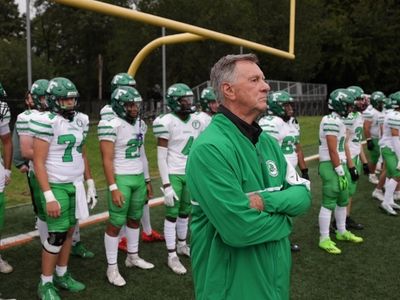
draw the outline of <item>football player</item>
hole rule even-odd
[[[201,91],[200,100],[201,111],[196,113],[197,117],[203,124],[205,129],[210,123],[213,115],[217,114],[218,107],[219,105],[217,101],[216,96],[212,88],[213,87],[209,87],[205,88]]]
[[[30,130],[34,132],[33,150],[35,175],[43,193],[42,206],[46,208],[46,219],[49,235],[43,244],[42,257],[42,270],[41,279],[38,286],[38,298],[43,299],[60,299],[57,287],[74,292],[85,290],[85,285],[73,278],[67,268],[72,244],[72,237],[77,220],[88,217],[88,209],[83,180],[92,178],[86,157],[85,140],[88,132],[89,120],[87,115],[76,111],[79,93],[74,84],[68,78],[58,77],[51,80],[47,89],[49,112],[40,114],[29,122]]]
[[[299,138],[300,134],[300,128],[298,123],[294,116],[294,112],[293,105],[294,101],[290,94],[285,91],[277,91],[268,93],[268,114],[270,115],[265,116],[259,120],[259,124],[263,131],[267,133],[276,139],[281,147],[283,153],[285,157],[294,168],[299,167],[303,178],[309,180],[308,169],[305,162],[303,153]],[[295,252],[300,250],[300,245],[291,242],[291,250]]]
[[[320,162],[319,167],[319,171],[322,181],[322,193],[323,197],[319,217],[320,236],[319,247],[331,254],[340,254],[341,250],[336,245],[330,238],[329,234],[329,230],[332,212],[334,211],[336,223],[336,239],[342,241],[347,241],[355,243],[363,242],[362,238],[355,235],[346,229],[346,209],[349,198],[348,183],[351,179],[346,163],[346,159],[345,148],[348,147],[346,140],[346,128],[342,118],[348,117],[348,114],[354,103],[354,94],[346,89],[336,89],[330,95],[328,99],[328,106],[331,113],[323,117],[320,124],[319,135],[320,140],[319,153]]]
[[[124,286],[126,282],[119,272],[117,263],[118,249],[118,238],[121,227],[126,223],[127,253],[125,264],[128,268],[135,266],[142,269],[151,269],[155,266],[138,256],[139,244],[140,222],[146,197],[146,193],[152,195],[152,190],[147,159],[144,148],[144,137],[147,129],[144,121],[139,118],[139,112],[142,99],[136,88],[124,86],[115,89],[111,97],[111,106],[116,116],[112,119],[99,121],[98,131],[105,175],[109,186],[108,206],[110,218],[105,233],[104,240],[108,265],[107,272],[107,277],[110,283],[117,286]]]
[[[168,106],[171,112],[160,116],[155,119],[153,123],[153,131],[157,139],[157,146],[158,166],[163,186],[162,190],[164,194],[164,201],[166,208],[166,215],[164,223],[164,233],[168,255],[168,265],[176,274],[185,274],[187,271],[178,258],[177,254],[190,256],[190,249],[186,242],[189,216],[191,209],[190,195],[186,183],[185,166],[192,143],[198,136],[203,129],[202,124],[193,114],[193,91],[185,84],[181,83],[177,83],[172,85],[168,88],[166,98]],[[178,239],[176,244],[176,235]]]
[[[11,172],[12,152],[12,142],[9,124],[11,116],[9,108],[6,102],[7,98],[7,93],[0,82],[0,140],[2,144],[3,148],[2,163],[0,163],[0,234],[2,230],[4,225],[5,202],[5,198],[4,191],[5,187],[10,181]],[[2,259],[0,254],[0,273],[9,273],[13,271],[13,268],[7,261]]]

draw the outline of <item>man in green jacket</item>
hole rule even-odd
[[[257,64],[259,59],[253,54],[228,55],[220,59],[211,70],[211,83],[221,104],[219,111],[207,128],[194,143],[190,151],[187,167],[187,178],[193,206],[191,228],[192,235],[191,254],[196,299],[289,299],[291,259],[289,236],[292,230],[292,217],[305,213],[310,206],[309,181],[302,179],[286,161],[277,142],[271,137],[264,133],[255,121],[258,116],[267,109],[266,97],[270,88]]]

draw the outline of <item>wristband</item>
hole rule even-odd
[[[145,178],[145,183],[150,183],[151,182],[151,178],[147,178],[146,180]]]
[[[118,188],[117,184],[113,183],[115,184],[111,184],[109,187],[109,191],[113,191],[118,189]]]
[[[342,165],[338,165],[340,166],[335,167],[335,172],[336,172],[338,176],[344,176],[345,174],[344,170]]]
[[[57,200],[56,199],[52,191],[50,190],[43,192],[45,199],[46,203],[52,202]]]

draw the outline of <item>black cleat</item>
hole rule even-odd
[[[351,229],[360,230],[364,229],[364,226],[362,224],[358,223],[352,219],[352,218],[348,216],[347,218],[346,216],[346,229]]]

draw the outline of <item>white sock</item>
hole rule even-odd
[[[394,193],[394,192],[396,189],[397,185],[397,181],[393,179],[389,179],[386,184],[385,186],[384,203],[389,204],[393,204],[394,202],[394,197],[393,199]]]
[[[129,254],[136,253],[138,253],[139,239],[140,228],[131,228],[127,226],[126,227],[127,246],[127,250]]]
[[[188,228],[188,222],[189,218],[182,218],[178,217],[177,220],[176,224],[176,228],[178,240],[186,240]]]
[[[65,275],[63,274],[65,274],[67,270],[67,266],[60,266],[56,265],[56,272],[57,276],[61,277]]]
[[[152,229],[150,219],[150,212],[149,205],[147,204],[145,204],[143,208],[143,214],[141,219],[141,223],[143,231],[144,232],[148,235],[151,235],[152,231]]]
[[[41,273],[41,277],[42,285],[44,285],[49,282],[53,282],[53,275],[47,276],[46,276],[42,274]]]
[[[342,234],[346,231],[346,219],[347,209],[346,207],[342,207],[336,206],[334,213],[335,214],[336,226],[339,233]]]
[[[168,257],[172,258],[173,257],[177,257],[177,255],[176,251],[172,251],[174,252],[168,252]]]
[[[109,265],[116,264],[117,264],[118,248],[118,244],[119,240],[118,237],[114,237],[110,236],[106,233],[105,232],[104,239],[106,254],[107,262]]]
[[[121,228],[118,236],[119,238],[120,239],[124,237],[126,237],[126,225],[123,225]]]
[[[171,250],[175,249],[176,245],[176,223],[170,221],[166,219],[164,221],[164,235],[167,249],[170,250]]]
[[[42,244],[42,246],[47,239],[48,237],[48,227],[46,222],[41,220],[38,217],[37,222],[37,226],[39,234],[40,239]]]
[[[75,226],[74,232],[72,238],[72,246],[75,246],[79,241],[80,243],[80,232],[79,223],[77,222]]]
[[[329,238],[329,230],[331,218],[331,210],[327,209],[328,208],[321,207],[319,215],[319,220],[320,236],[320,240],[325,240],[323,239]]]

